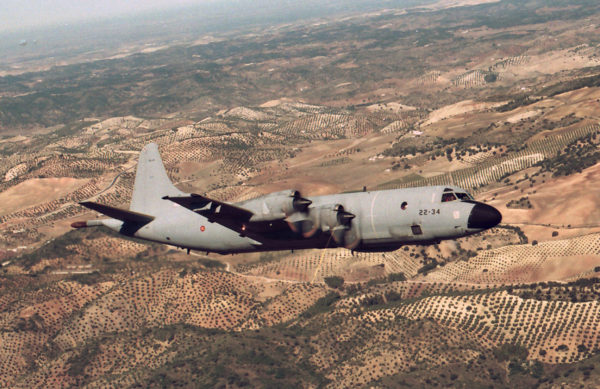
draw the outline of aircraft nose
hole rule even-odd
[[[499,224],[502,219],[501,213],[495,208],[486,204],[480,203],[476,203],[472,209],[468,219],[468,228],[473,229],[486,229],[491,228]]]

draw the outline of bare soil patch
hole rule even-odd
[[[56,200],[64,196],[89,182],[89,179],[78,179],[67,177],[60,178],[36,178],[25,181],[8,189],[0,194],[0,215],[8,214],[22,209]]]

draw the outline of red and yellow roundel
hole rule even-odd
[[[203,232],[204,232],[206,228],[205,227],[203,224],[200,228],[200,231]]]

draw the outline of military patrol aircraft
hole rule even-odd
[[[89,201],[80,204],[111,218],[76,222],[71,225],[75,228],[105,226],[124,235],[175,246],[191,250],[229,254],[246,252],[341,247],[355,251],[370,252],[393,251],[408,243],[424,245],[466,236],[494,227],[501,221],[501,214],[493,207],[476,201],[464,190],[454,186],[435,186],[306,197],[296,190],[281,191],[238,203],[228,203],[197,194],[187,194],[176,188],[167,175],[156,144],[149,144],[141,151],[129,211]]]

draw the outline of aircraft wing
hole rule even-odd
[[[219,222],[220,220],[227,219],[233,219],[242,222],[246,222],[252,217],[253,213],[246,209],[224,202],[216,200],[197,194],[192,194],[189,196],[165,196],[163,199],[172,201],[180,205],[206,217],[211,221]]]
[[[272,234],[284,231],[289,231],[289,226],[283,217],[269,220],[255,221],[250,219],[255,215],[252,211],[235,205],[220,201],[196,194],[192,194],[188,196],[165,196],[163,199],[172,201],[201,215],[206,217],[210,222],[215,222],[239,233],[240,235],[247,236],[259,242],[263,242],[267,239],[272,239]]]
[[[120,220],[126,222],[130,222],[138,224],[146,224],[150,222],[155,219],[153,216],[148,215],[132,211],[109,206],[102,204],[89,201],[84,202],[80,202],[80,206],[81,205],[98,212],[115,219]]]

